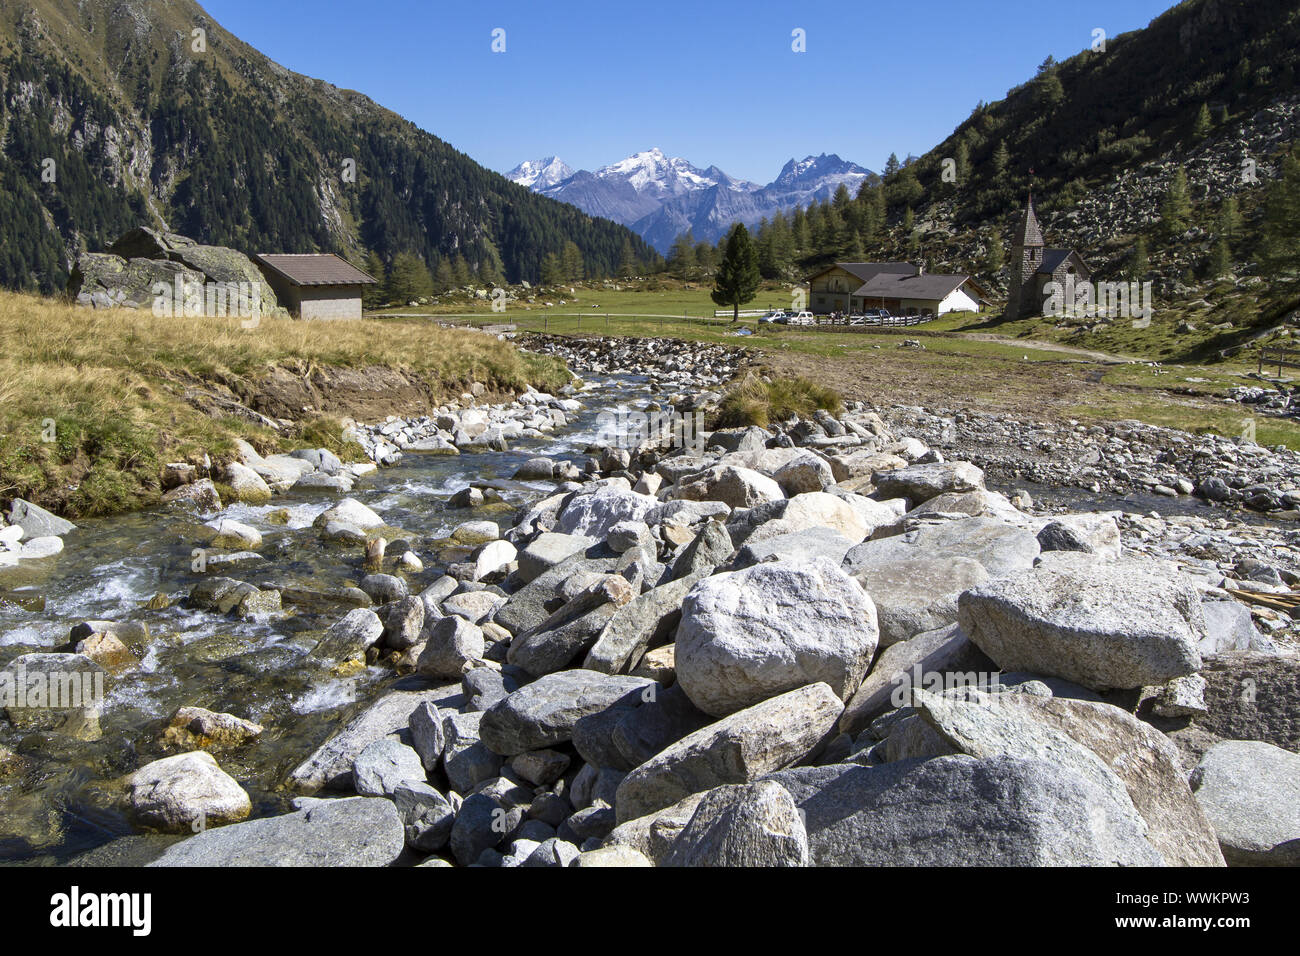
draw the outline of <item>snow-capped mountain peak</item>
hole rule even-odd
[[[508,179],[535,191],[540,191],[555,186],[572,176],[576,171],[554,155],[540,160],[523,162],[506,174]]]
[[[698,190],[708,189],[721,184],[730,185],[737,182],[713,167],[707,170],[699,169],[683,158],[667,156],[661,149],[655,147],[634,154],[620,161],[601,168],[594,174],[598,179],[622,181],[639,193],[662,197],[671,197]]]
[[[833,182],[837,186],[841,181],[849,186],[851,192],[855,192],[858,185],[869,175],[868,171],[835,155],[824,153],[818,156],[809,156],[797,161],[793,159],[786,164],[769,188],[792,189],[815,189],[822,185]]]
[[[829,198],[841,183],[855,193],[871,171],[829,153],[786,162],[777,178],[766,186],[735,179],[713,164],[704,170],[655,146],[592,172],[573,170],[553,158],[519,165],[508,177],[548,196],[578,206],[590,215],[606,217],[631,227],[663,252],[678,234],[691,230],[696,240],[716,241],[735,220],[752,226],[777,212]],[[570,174],[559,180],[552,178],[564,169]]]

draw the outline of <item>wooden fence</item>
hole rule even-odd
[[[1300,368],[1300,349],[1293,349],[1274,346],[1270,347],[1260,347],[1258,371],[1262,376],[1265,366],[1277,365],[1277,377],[1282,378],[1282,367]]]

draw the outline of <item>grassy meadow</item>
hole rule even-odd
[[[1259,383],[1249,375],[1257,368],[1250,339],[1260,326],[1275,323],[1298,303],[1222,290],[1196,302],[1158,306],[1150,324],[1140,328],[1124,320],[1082,328],[1045,318],[1005,321],[995,312],[952,313],[922,325],[886,330],[761,326],[751,317],[738,325],[753,334],[741,335],[729,318],[715,318],[708,284],[677,284],[676,288],[612,289],[575,285],[561,297],[551,289],[528,308],[513,302],[501,313],[482,300],[387,311],[470,325],[514,325],[519,331],[671,337],[752,348],[758,364],[768,364],[782,375],[831,383],[848,398],[924,400],[1092,422],[1125,419],[1230,436],[1241,435],[1250,409],[1223,400],[1230,387]],[[1254,423],[1258,442],[1300,448],[1300,422],[1259,416]],[[789,307],[790,286],[767,284],[746,308]],[[1223,361],[1218,350],[1244,344],[1240,354]],[[902,340],[920,340],[924,350],[899,350]]]

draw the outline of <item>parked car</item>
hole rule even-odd
[[[814,325],[816,321],[812,312],[806,310],[787,317],[787,323],[791,325],[805,326],[810,325]]]
[[[774,310],[766,313],[758,319],[760,324],[779,324],[784,322],[785,314],[782,310]]]

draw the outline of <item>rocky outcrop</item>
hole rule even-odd
[[[156,296],[153,286],[160,282],[168,287],[166,314],[174,314],[177,308],[176,288],[182,289],[179,300],[182,314],[211,314],[201,289],[188,305],[195,292],[187,287],[219,283],[228,289],[243,286],[264,317],[277,314],[277,299],[258,267],[244,254],[226,247],[203,245],[190,238],[141,226],[122,235],[104,253],[81,253],[69,281],[68,294],[77,304],[97,308],[130,308],[153,309]],[[240,316],[239,303],[232,301],[225,306],[227,315]]]

